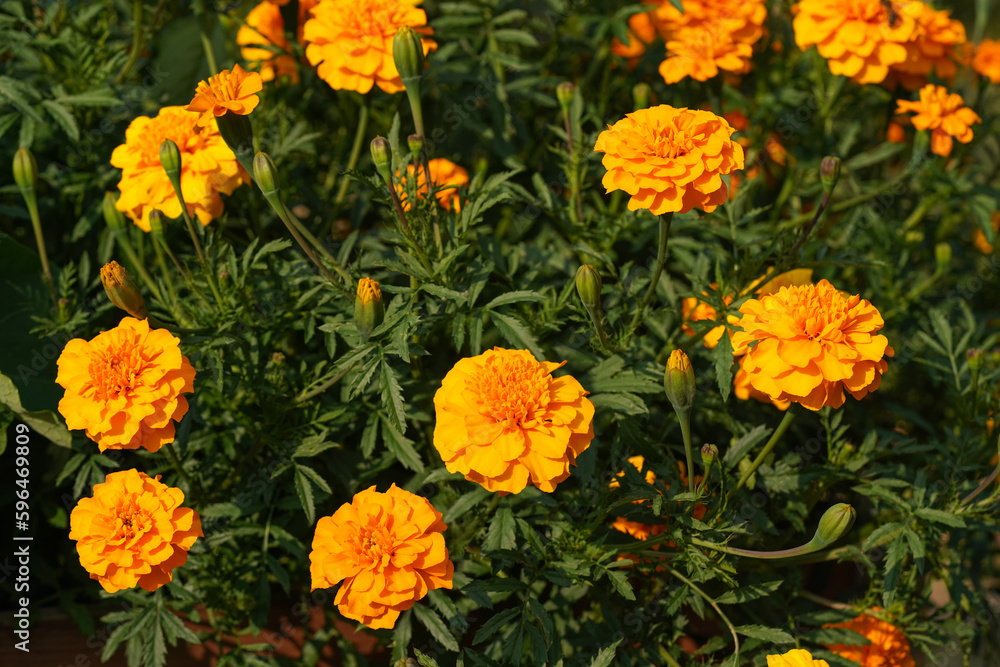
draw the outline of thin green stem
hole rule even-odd
[[[200,495],[200,489],[194,485],[193,481],[184,468],[175,451],[175,445],[172,443],[160,449],[166,452],[168,458],[175,469],[187,485],[192,493],[198,492]]]
[[[123,229],[114,233],[115,240],[133,267],[143,280],[158,301],[162,303],[166,302],[152,278],[146,269],[144,263],[140,261],[127,236],[128,234],[127,230]]]
[[[302,403],[324,392],[345,377],[354,367],[353,363],[340,372],[335,374],[329,379],[314,388],[299,394],[294,400],[295,403]]]
[[[194,245],[208,283],[215,299],[220,308],[222,307],[223,301],[217,285],[214,273],[209,264],[203,251],[192,219],[186,210],[183,200],[181,198],[181,206],[187,229]]]
[[[983,480],[974,491],[969,494],[960,501],[960,505],[966,504],[976,497],[994,481],[1000,474],[1000,462],[998,462],[992,473]],[[1000,441],[998,441],[998,448],[1000,448]]]
[[[735,664],[739,664],[740,644],[734,625],[723,612],[715,600],[706,594],[695,584],[672,568],[664,566],[670,574],[684,583],[692,590],[708,603],[716,612],[727,626],[734,640],[735,648]]]
[[[766,560],[774,560],[806,555],[820,549],[821,545],[812,540],[806,544],[793,548],[775,551],[762,551],[742,549],[710,542],[692,537],[690,542],[700,546],[724,553],[750,558]]]
[[[337,280],[329,270],[320,260],[305,239],[300,231],[301,225],[296,225],[297,220],[286,209],[277,191],[265,192],[261,190],[269,204],[270,204],[307,257],[319,270],[322,275],[333,285],[343,291],[347,289]]]
[[[886,191],[894,187],[910,174],[904,173],[905,174],[889,182],[885,183],[866,193],[837,203],[828,208],[834,213],[842,212],[876,197]],[[782,228],[793,227],[809,221],[814,217],[815,213],[811,212],[796,217],[781,223]]]
[[[369,107],[366,101],[361,107],[360,114],[353,143],[345,171],[354,169],[359,158],[366,134],[369,115]],[[334,210],[338,212],[346,196],[350,180],[345,173],[342,178],[337,194],[334,200]]]
[[[58,298],[50,266],[48,260],[36,197],[33,188],[29,191],[22,191],[29,213],[32,225],[40,260],[42,267],[45,281],[54,304],[58,304]]]
[[[604,350],[611,350],[611,345],[602,324],[602,313],[600,307],[592,309],[587,308],[588,313],[592,321],[594,328],[597,334]]]
[[[217,65],[209,31],[209,16],[206,10],[204,0],[194,0],[195,15],[199,17],[199,33],[211,76],[219,72]]]
[[[185,326],[189,324],[183,314],[181,303],[177,295],[174,284],[166,263],[162,249],[154,236],[152,243],[157,264],[164,278],[170,298],[173,313],[178,322]]]
[[[689,492],[694,492],[695,489],[694,482],[693,455],[690,426],[690,407],[689,409],[676,411],[681,430],[686,459],[688,483]]]
[[[755,472],[778,443],[793,421],[795,416],[795,406],[791,405],[785,413],[782,420],[768,441],[765,446],[744,473],[742,474],[735,487],[731,490],[726,498],[727,505],[739,490],[744,486],[749,478]]]
[[[419,260],[428,273],[432,273],[432,268],[430,260],[423,248],[420,246],[409,225],[399,197],[393,184],[387,184],[391,199],[393,203],[393,207],[405,238],[416,253]]]
[[[641,323],[646,309],[655,295],[659,280],[665,266],[671,227],[674,213],[667,213],[659,216],[659,233],[657,255],[654,272],[646,292],[633,318],[630,328],[634,331]]]
[[[115,79],[115,85],[120,85],[132,70],[140,57],[144,43],[144,33],[142,19],[144,2],[141,0],[134,0],[133,5],[133,40],[130,55],[124,66]]]

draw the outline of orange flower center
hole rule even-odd
[[[684,127],[678,125],[678,117],[669,120],[667,125],[659,128],[652,127],[648,128],[649,135],[647,143],[650,153],[660,158],[672,159],[685,155],[693,149],[695,145],[686,122]]]
[[[354,11],[346,11],[342,19],[346,34],[355,39],[359,39],[370,36],[381,36],[387,29],[394,32],[390,29],[396,25],[395,12],[389,4],[384,2],[369,2],[354,6]],[[398,5],[394,1],[392,5]]]
[[[239,98],[239,79],[231,74],[226,75],[220,74],[208,78],[207,82],[199,86],[197,93],[202,94],[216,101],[235,100]]]
[[[108,538],[108,543],[114,545],[124,544],[128,546],[140,539],[153,525],[148,513],[131,504],[119,507],[114,517],[114,522],[111,534]]]
[[[174,141],[182,154],[186,153],[191,138],[198,136],[193,132],[197,115],[186,111],[161,111],[159,115],[146,125],[137,141],[133,144],[141,154],[143,163],[160,166],[160,147],[163,141],[168,138]]]
[[[522,358],[496,356],[489,359],[474,381],[470,383],[470,389],[478,393],[487,413],[497,422],[508,428],[519,426],[530,426],[545,410],[549,402],[550,376],[537,362],[533,364]]]
[[[139,348],[131,345],[123,345],[117,349],[111,348],[107,349],[103,355],[92,360],[88,370],[98,393],[103,400],[117,398],[136,388],[138,384],[137,379],[142,367],[142,361]]]
[[[837,343],[844,342],[843,328],[848,324],[850,301],[835,291],[817,291],[814,286],[809,285],[799,289],[792,289],[787,307],[800,334],[810,340]]]
[[[373,524],[362,530],[360,542],[362,553],[367,556],[376,567],[387,567],[395,553],[395,545],[391,537],[383,527],[376,524]]]

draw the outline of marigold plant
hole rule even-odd
[[[428,167],[431,182],[435,190],[434,196],[441,207],[458,212],[461,210],[461,197],[459,191],[461,187],[469,184],[469,176],[467,170],[445,158],[435,158],[428,161]],[[407,166],[405,175],[397,172],[398,181],[395,186],[404,210],[410,210],[411,203],[407,199],[407,179],[412,177],[416,172],[416,191],[418,199],[423,199],[428,191],[427,180],[422,166],[415,166],[411,164]]]
[[[893,625],[868,613],[862,613],[850,620],[841,623],[824,625],[828,628],[841,628],[854,631],[866,638],[869,643],[856,645],[833,644],[826,647],[839,655],[863,667],[914,667],[915,661],[911,654],[910,646],[905,634]],[[880,611],[880,608],[873,608],[872,611]]]
[[[928,84],[920,90],[919,101],[897,100],[897,113],[912,112],[917,114],[911,118],[914,127],[920,130],[931,130],[931,149],[935,154],[946,157],[951,153],[953,146],[953,139],[963,143],[970,143],[973,138],[972,124],[982,122],[978,115],[971,109],[965,106],[963,98],[959,94],[949,92],[945,87]]]
[[[247,72],[237,63],[232,70],[224,70],[204,81],[198,83],[194,98],[185,108],[190,112],[198,113],[196,125],[199,129],[210,125],[214,118],[230,113],[237,115],[248,115],[256,108],[260,101],[257,94],[263,89],[261,73]]]

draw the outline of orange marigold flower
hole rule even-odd
[[[110,594],[139,585],[147,591],[153,591],[172,580],[172,570],[186,563],[190,547],[203,534],[199,515],[194,510],[181,506],[185,496],[180,489],[169,487],[154,478],[133,469],[109,474],[104,482],[94,485],[93,497],[81,499],[71,513],[69,538],[76,541],[81,564]]]
[[[686,212],[698,207],[709,213],[727,200],[727,188],[721,177],[745,166],[743,148],[730,137],[735,131],[728,122],[711,112],[660,105],[630,113],[599,135],[594,150],[605,153],[602,162],[607,171],[602,182],[607,191],[623,190],[631,196],[628,203],[629,211],[645,208],[657,215],[669,212]]]
[[[653,42],[657,35],[657,31],[651,12],[643,12],[632,15],[629,19],[629,27],[628,34],[629,42],[627,46],[617,38],[612,39],[611,51],[614,55],[628,59],[629,68],[634,68],[646,50],[647,46]]]
[[[777,400],[773,399],[766,394],[754,388],[750,383],[750,374],[745,370],[744,365],[746,358],[744,355],[739,358],[739,367],[734,377],[734,395],[741,400],[748,400],[752,399],[764,403],[770,403],[780,410],[785,412],[790,406],[791,400]]]
[[[847,76],[859,83],[881,83],[888,75],[890,67],[905,62],[907,58],[906,42],[913,39],[918,28],[911,14],[900,10],[896,2],[888,3],[881,0],[802,0],[792,8],[796,15],[793,21],[796,43],[802,51],[816,45],[818,52],[827,60],[831,73]]]
[[[240,27],[236,36],[236,42],[240,49],[241,57],[248,62],[249,68],[259,70],[262,81],[271,81],[282,76],[289,76],[293,84],[299,81],[297,65],[294,58],[287,54],[290,47],[285,35],[284,19],[281,14],[280,6],[269,0],[265,0],[252,9],[245,19],[245,24]],[[287,53],[278,53],[271,49],[262,46],[272,47]]]
[[[392,48],[393,37],[400,27],[409,25],[425,36],[433,33],[427,25],[426,13],[414,6],[421,0],[324,0],[313,8],[311,16],[305,23],[304,38],[307,43],[306,56],[311,64],[318,67],[318,75],[334,89],[343,89],[366,93],[375,85],[387,93],[401,92],[404,87],[394,62]],[[424,55],[436,48],[436,43],[429,39],[421,39]]]
[[[906,139],[905,128],[899,123],[894,121],[889,123],[886,133],[886,141],[890,143],[904,143]]]
[[[897,113],[913,112],[917,114],[912,119],[913,126],[919,130],[932,130],[931,149],[936,155],[949,156],[953,147],[953,138],[962,143],[969,143],[973,138],[972,124],[982,121],[972,109],[965,107],[963,98],[955,93],[949,93],[945,87],[929,84],[920,89],[920,101],[897,100]]]
[[[897,79],[907,88],[913,90],[925,84],[928,76],[935,70],[938,77],[951,80],[957,72],[957,63],[966,60],[966,34],[964,26],[960,21],[950,18],[949,10],[936,10],[921,1],[903,2],[897,3],[895,11],[912,17],[916,27],[911,37],[904,45],[906,52],[905,60],[892,66],[892,77]]]
[[[975,47],[974,55],[972,61],[972,68],[978,73],[988,78],[992,84],[996,84],[1000,83],[1000,40],[984,39]]]
[[[766,657],[767,661],[767,667],[830,667],[826,660],[814,659],[809,651],[802,649],[794,649],[782,655],[769,655]]]
[[[863,613],[848,621],[836,624],[826,624],[823,628],[840,628],[852,630],[862,635],[869,640],[870,644],[849,646],[841,644],[828,645],[827,648],[848,660],[858,663],[862,667],[914,667],[915,661],[911,654],[910,645],[903,632],[891,624],[867,613]],[[877,607],[870,611],[881,611]]]
[[[199,82],[194,98],[186,108],[187,111],[199,113],[196,125],[200,128],[206,127],[217,117],[230,113],[241,115],[248,115],[257,107],[259,100],[257,95],[263,88],[261,73],[247,72],[237,63],[232,71],[224,70],[204,81]]]
[[[351,503],[345,503],[331,516],[321,518],[317,524],[310,555],[312,589],[332,587],[343,580],[334,602],[342,614],[373,629],[392,628],[401,612],[408,610],[431,590],[442,588],[451,589],[454,571],[442,533],[446,528],[441,515],[427,499],[399,488],[394,483],[386,493],[377,492],[373,486],[355,495]]]
[[[428,166],[435,191],[434,195],[440,205],[448,210],[460,211],[462,201],[459,195],[459,188],[469,183],[469,176],[466,169],[444,158],[435,158],[428,161]],[[418,169],[411,164],[407,166],[406,176],[397,173],[398,182],[395,186],[404,210],[410,210],[410,204],[407,200],[407,176],[411,177],[417,171],[417,199],[423,199],[428,190],[425,175],[422,167]]]
[[[857,296],[844,296],[825,279],[816,284],[782,287],[777,293],[748,301],[739,309],[743,316],[738,323],[744,330],[733,335],[734,354],[747,354],[742,366],[749,375],[749,385],[774,400],[796,402],[811,410],[818,410],[825,406],[840,407],[844,402],[845,387],[858,400],[880,386],[881,376],[888,368],[884,357],[894,355],[885,336],[876,334],[884,325],[881,315],[869,302]]]
[[[320,0],[298,0],[297,31],[297,38],[300,43],[303,43],[304,23],[308,20],[311,9],[318,4]],[[292,0],[268,0],[266,1],[279,7],[287,5]]]
[[[508,350],[497,347],[478,356],[459,360],[447,374],[435,396],[436,424],[432,440],[450,472],[458,472],[489,490],[505,493],[520,493],[530,482],[544,492],[553,492],[557,484],[568,477],[577,457],[588,448],[593,437],[594,405],[585,397],[588,393],[573,376],[552,377],[552,373],[566,363],[540,362],[527,350]]]
[[[992,254],[994,250],[994,246],[989,243],[981,227],[977,226],[974,232],[973,241],[974,245],[984,254]],[[995,234],[1000,232],[1000,211],[992,215],[991,224]]]
[[[150,329],[147,321],[125,316],[116,328],[101,333],[92,340],[72,339],[66,345],[57,361],[58,372],[56,382],[66,390],[57,407],[71,429],[85,429],[87,436],[98,444],[101,452],[107,449],[135,449],[142,447],[152,452],[173,441],[175,434],[174,420],[179,422],[188,410],[187,399],[180,394],[193,392],[195,372],[188,359],[181,354],[179,340],[164,329]]]
[[[250,179],[220,135],[213,119],[201,133],[195,130],[196,116],[179,106],[163,107],[154,118],[140,116],[134,119],[126,130],[125,143],[114,149],[110,165],[122,169],[122,178],[118,185],[121,195],[115,207],[130,217],[134,223],[146,232],[150,232],[149,213],[156,209],[169,218],[178,218],[183,214],[172,185],[160,161],[160,145],[166,139],[172,139],[181,152],[181,188],[189,214],[205,225],[223,213],[222,194],[228,195]]]
[[[667,57],[659,66],[659,71],[667,84],[675,83],[688,76],[699,81],[706,81],[718,75],[720,70],[738,73],[749,72],[752,47],[747,43],[735,42],[727,33],[716,33],[709,29],[700,27],[680,31],[666,43]]]

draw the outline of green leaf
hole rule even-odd
[[[954,527],[965,527],[966,523],[962,517],[940,510],[929,508],[919,508],[913,513],[917,517],[931,522],[938,523]]]
[[[884,581],[883,600],[884,606],[888,608],[893,602],[902,571],[902,563],[905,558],[907,541],[903,534],[899,534],[897,538],[890,543],[886,553],[884,572]]]
[[[487,551],[492,551],[500,549],[514,549],[516,545],[516,524],[512,511],[506,507],[498,509],[491,522],[485,539],[481,548]]]
[[[424,465],[419,455],[413,446],[413,441],[407,438],[396,430],[396,429],[387,419],[383,418],[383,425],[382,430],[384,441],[388,449],[400,462],[404,467],[415,472],[424,472]]]
[[[317,436],[313,436],[303,439],[302,443],[297,447],[292,456],[296,458],[304,458],[313,457],[329,449],[338,447],[338,443],[325,440],[324,436],[321,435]]]
[[[632,585],[628,582],[628,573],[617,570],[606,570],[606,573],[614,588],[619,594],[627,600],[634,601],[636,600]]]
[[[43,436],[59,446],[70,448],[72,439],[71,435],[57,415],[51,411],[28,411],[23,408],[18,390],[11,379],[5,375],[0,374],[0,402],[9,408],[32,430]]]
[[[528,328],[516,317],[493,311],[488,311],[490,318],[508,341],[522,349],[528,349],[538,359],[544,359],[545,355],[540,346],[538,341]]]
[[[478,485],[475,489],[459,497],[446,511],[443,515],[442,519],[446,524],[467,512],[484,500],[492,495],[488,490]]]
[[[720,604],[737,604],[746,602],[768,596],[775,591],[782,585],[783,581],[780,580],[759,584],[750,585],[739,589],[730,590],[725,592],[716,598],[716,602]]]
[[[423,283],[420,288],[421,290],[431,294],[440,298],[449,299],[459,301],[465,301],[467,298],[467,294],[431,283]]]
[[[79,128],[73,114],[64,106],[56,102],[49,100],[43,100],[41,104],[58,123],[71,141],[78,142],[80,137]]]
[[[408,648],[412,638],[412,608],[401,614],[394,628],[392,635],[393,644],[392,649],[392,659],[393,663],[399,660],[407,658],[408,652]]]
[[[588,397],[596,407],[610,409],[628,415],[644,414],[649,411],[643,399],[635,394],[627,393],[605,393],[603,394],[594,394]]]
[[[745,625],[735,627],[736,633],[749,637],[757,639],[774,644],[791,644],[795,643],[794,637],[785,631],[760,625]]]
[[[512,303],[529,301],[530,302],[538,302],[547,300],[545,296],[537,292],[525,290],[520,290],[506,293],[495,298],[483,306],[483,309],[488,310]]]
[[[477,644],[487,639],[516,617],[520,615],[520,608],[508,609],[498,613],[485,623],[481,629],[476,634],[473,639],[473,644]]]
[[[299,471],[311,480],[313,484],[327,493],[333,493],[328,483],[311,467],[301,464],[296,464],[297,471]]]
[[[416,617],[428,630],[437,642],[450,651],[459,652],[459,645],[440,616],[433,610],[421,604],[416,604],[412,608]]]
[[[109,88],[102,88],[80,94],[63,96],[55,98],[55,101],[63,105],[76,106],[92,106],[97,107],[119,105],[120,101]]]
[[[895,537],[903,529],[903,525],[897,522],[891,522],[882,525],[875,529],[864,541],[862,545],[862,550],[867,551],[871,549],[887,543]]]
[[[301,505],[306,514],[307,524],[312,525],[315,519],[315,511],[313,489],[307,476],[296,466],[294,478],[295,486]]]
[[[736,466],[739,462],[754,446],[763,441],[766,436],[770,433],[770,429],[766,425],[760,424],[741,437],[728,449],[723,457],[723,461],[727,467],[731,467]]]
[[[618,639],[618,640],[601,650],[593,659],[590,664],[590,667],[607,667],[612,664],[616,654],[616,650],[623,640],[624,639]]]
[[[384,359],[381,363],[381,373],[380,382],[382,402],[387,412],[391,424],[401,434],[405,434],[406,428],[406,421],[405,408],[401,388],[392,369]]]
[[[25,116],[38,123],[44,124],[44,120],[32,107],[30,103],[25,97],[25,85],[7,76],[0,76],[0,98],[4,98],[16,108]]]
[[[728,401],[728,398],[732,389],[733,381],[732,368],[734,361],[732,344],[727,330],[721,337],[713,352],[716,373],[716,377],[720,394],[724,403]]]

